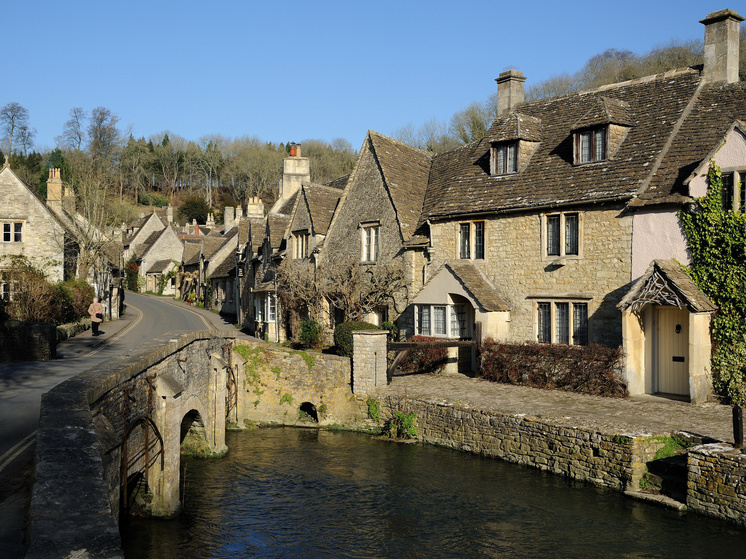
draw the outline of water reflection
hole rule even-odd
[[[616,492],[595,488],[523,467],[430,446],[396,444],[353,433],[277,428],[228,434],[229,456],[221,461],[186,460],[185,512],[175,521],[130,521],[123,528],[126,559],[157,559],[217,557],[563,557],[675,557],[738,555],[746,542],[746,532],[727,523],[652,507],[626,498]]]

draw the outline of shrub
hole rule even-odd
[[[389,340],[398,340],[399,336],[399,328],[395,323],[386,321],[382,323],[381,328],[389,331],[388,336]]]
[[[395,411],[393,417],[386,422],[383,431],[384,434],[391,438],[402,439],[411,439],[416,437],[417,433],[414,421],[416,417],[416,413],[414,412],[407,414],[401,411]]]
[[[306,348],[317,349],[321,346],[323,339],[323,327],[318,323],[310,319],[304,319],[301,323],[301,329],[299,339],[302,346]]]
[[[432,348],[410,349],[398,366],[398,370],[404,374],[417,373],[431,373],[440,371],[445,366],[448,356],[448,350],[444,347]],[[416,335],[407,340],[411,342],[418,342],[437,341],[437,338]]]
[[[353,341],[352,332],[362,330],[379,330],[378,326],[371,323],[360,321],[350,321],[339,324],[335,329],[334,334],[334,341],[338,355],[351,357],[353,352]]]
[[[160,207],[164,207],[168,205],[168,199],[164,196],[160,194],[151,192],[144,192],[139,194],[138,201],[139,204],[143,205]]]
[[[627,389],[621,378],[622,351],[620,347],[610,348],[595,343],[587,346],[551,345],[528,342],[521,344],[503,344],[487,338],[480,347],[480,371],[483,378],[491,381],[551,389],[559,389],[582,393],[613,397],[627,397]]]
[[[133,258],[125,264],[126,284],[128,290],[135,292],[139,292],[138,279],[138,275],[139,267]]]
[[[88,308],[92,301],[95,295],[95,290],[91,285],[83,281],[75,280],[68,280],[62,284],[69,292],[71,296],[71,303],[72,305],[70,318],[63,322],[70,322],[77,321],[81,318],[88,316]]]

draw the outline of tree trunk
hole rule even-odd
[[[735,404],[732,409],[733,430],[734,438],[734,444],[735,448],[742,448],[744,440],[743,433],[743,408]]]

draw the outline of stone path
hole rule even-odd
[[[390,386],[380,389],[379,395],[384,396],[387,392],[467,408],[531,416],[617,434],[666,434],[677,431],[684,431],[733,443],[731,407],[713,403],[697,405],[649,395],[620,399],[581,395],[568,392],[547,390],[500,384],[453,374],[395,376]]]

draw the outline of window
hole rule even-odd
[[[737,172],[722,173],[722,192],[721,190],[722,209],[725,211],[731,210],[746,213],[746,179],[746,171]]]
[[[254,295],[254,318],[256,322],[276,322],[276,298],[274,293],[259,293]]]
[[[11,301],[11,295],[12,291],[10,282],[1,278],[0,279],[0,300],[7,302]]]
[[[606,140],[607,126],[581,131],[575,133],[575,164],[581,164],[602,161],[607,158],[607,142]]]
[[[459,224],[459,258],[464,259],[484,259],[485,253],[484,233],[485,229],[485,225],[483,221],[464,223]]]
[[[491,166],[491,174],[496,175],[518,173],[518,141],[496,144],[492,149]]]
[[[451,304],[449,305],[416,305],[415,313],[416,317],[415,333],[419,335],[428,336],[458,338],[470,338],[472,330],[469,319],[469,306],[465,304]]]
[[[2,242],[14,242],[19,243],[23,242],[23,222],[2,222]]]
[[[364,225],[361,227],[362,237],[362,251],[361,260],[364,262],[376,262],[378,255],[379,229],[379,224],[373,224],[371,225]]]
[[[542,343],[552,343],[578,345],[586,345],[588,341],[588,304],[584,302],[560,301],[556,302],[538,302],[536,319],[537,331],[537,342]]]
[[[300,231],[292,233],[293,241],[293,259],[302,259],[308,257],[309,253],[309,243],[310,235],[308,231]]]
[[[546,243],[545,248],[547,256],[578,256],[580,253],[580,221],[578,213],[561,213],[559,214],[550,214],[545,216],[545,233]]]

